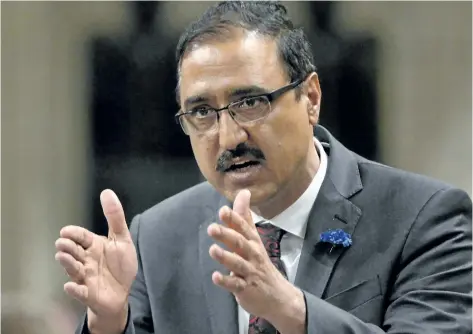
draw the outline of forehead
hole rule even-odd
[[[182,62],[180,72],[180,98],[181,102],[189,96],[221,94],[239,88],[247,86],[259,86],[269,90],[278,88],[286,83],[286,74],[278,53],[277,43],[274,39],[250,32],[238,34],[223,41],[209,41],[195,47],[187,53]]]

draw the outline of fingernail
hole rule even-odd
[[[223,208],[222,206],[221,213],[224,214],[229,214],[230,210],[231,211],[230,207],[226,206],[224,206]]]
[[[216,245],[214,245],[213,248],[214,255],[217,257],[221,257],[223,253],[221,249]]]
[[[217,236],[221,234],[221,230],[219,225],[214,223],[213,224],[209,226],[209,233],[210,233],[215,236]]]
[[[221,275],[220,273],[216,271],[217,272],[215,272],[212,274],[213,278],[214,281],[219,282],[221,281]]]

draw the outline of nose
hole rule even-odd
[[[230,150],[235,149],[238,145],[247,141],[248,135],[244,128],[239,125],[229,114],[228,112],[220,113],[219,126],[219,143],[222,150]]]

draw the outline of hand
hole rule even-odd
[[[215,284],[233,293],[238,303],[249,313],[263,318],[269,321],[281,332],[288,332],[295,333],[304,331],[305,321],[305,302],[302,292],[290,283],[271,262],[252,219],[249,206],[251,194],[247,189],[239,192],[235,199],[233,210],[224,206],[219,213],[220,218],[227,226],[216,224],[209,225],[208,234],[216,240],[222,242],[229,250],[225,250],[215,244],[210,247],[210,256],[231,271],[231,275],[223,275],[219,272],[213,272],[212,279]]]
[[[90,332],[105,332],[114,332],[121,333],[126,325],[128,309],[128,297],[131,286],[137,274],[137,259],[136,250],[126,223],[123,208],[115,193],[110,190],[104,190],[100,197],[103,210],[109,226],[108,238],[97,235],[81,227],[75,226],[66,226],[60,232],[60,237],[56,242],[57,253],[55,257],[64,268],[71,280],[64,285],[65,292],[88,307],[88,322]]]

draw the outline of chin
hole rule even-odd
[[[249,186],[236,189],[228,190],[230,189],[225,189],[221,192],[229,201],[233,203],[239,191],[246,189],[250,191],[251,195],[250,206],[257,206],[265,202],[273,196],[275,191],[271,191],[271,187],[254,184]]]

